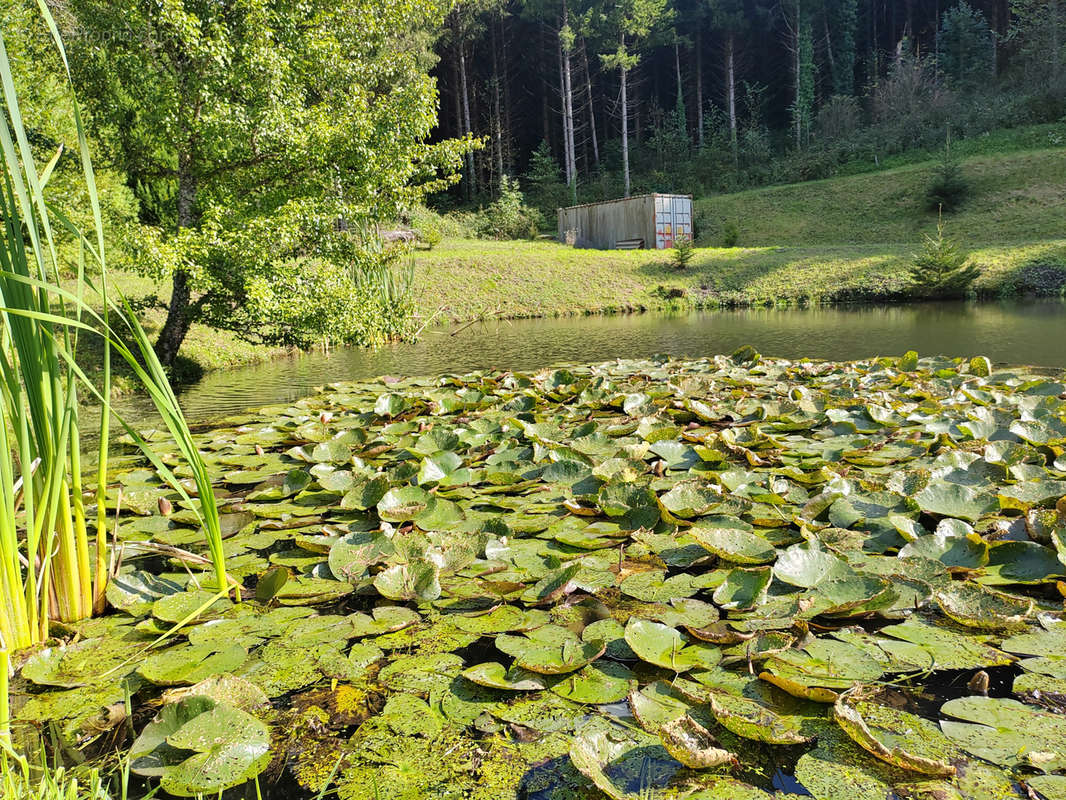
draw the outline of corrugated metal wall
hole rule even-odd
[[[691,236],[691,197],[678,195],[646,195],[630,198],[558,209],[558,238],[565,243],[569,232],[573,232],[575,246],[604,249],[616,249],[620,243],[640,239],[644,248],[657,248],[672,247],[674,237],[682,233]]]

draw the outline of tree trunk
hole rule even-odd
[[[503,133],[502,137],[505,149],[505,164],[509,173],[514,170],[513,154],[512,119],[508,60],[507,49],[507,29],[503,12],[501,7],[499,22],[501,50],[500,49],[502,84],[503,114]]]
[[[168,368],[173,365],[192,322],[189,313],[191,294],[188,282],[189,274],[185,269],[176,269],[172,276],[172,293],[165,322],[159,334],[155,347],[156,354],[162,364]],[[177,223],[179,229],[195,227],[196,222],[196,179],[192,168],[191,157],[182,153],[179,157],[177,207]]]
[[[495,25],[491,26],[492,38],[491,46],[492,50],[493,86],[494,147],[496,160],[497,184],[501,183],[505,173],[504,165],[501,98],[500,75],[498,52],[498,43]]]
[[[834,87],[840,85],[840,78],[838,68],[835,60],[831,36],[828,21],[828,15],[823,15],[824,36],[827,60],[830,74]]]
[[[730,130],[730,138],[733,154],[734,166],[738,166],[738,137],[736,103],[735,56],[735,39],[734,34],[731,30],[727,35],[726,42],[726,86],[727,102]]]
[[[582,54],[584,65],[588,106],[589,112],[589,122],[594,165],[598,170],[599,164],[599,151],[593,98],[593,94],[589,64],[585,43],[583,40],[582,45]]]
[[[570,197],[572,205],[577,205],[577,184],[576,151],[574,128],[573,93],[572,84],[571,57],[569,45],[560,38],[561,55],[563,60],[564,92],[564,113],[567,121],[566,130],[568,138],[570,184]],[[568,10],[564,1],[563,12],[563,29],[568,29]]]
[[[463,117],[463,132],[467,135],[472,134],[470,107],[466,64],[464,46],[460,41],[459,50],[459,63]],[[475,170],[474,158],[472,150],[468,150],[466,156],[468,179],[468,189],[471,196],[477,194],[477,176]]]
[[[679,51],[679,43],[675,39],[674,47],[676,82],[677,87],[676,106],[679,110],[684,104],[684,90],[682,80]],[[687,132],[687,117],[684,123]]]
[[[630,197],[629,143],[628,138],[628,110],[627,87],[627,68],[623,65],[620,69],[621,95],[622,139],[622,157],[623,165],[624,197]],[[622,44],[624,50],[624,36]]]
[[[800,150],[802,138],[802,121],[800,111],[802,84],[801,86],[801,14],[799,0],[796,0],[796,9],[795,26],[793,42],[794,104],[795,114],[794,131],[796,148]]]
[[[562,124],[564,176],[568,188],[572,187],[573,181],[571,150],[572,139],[569,126],[571,121],[567,113],[565,71],[562,39],[560,35],[558,42],[559,95],[561,104],[560,111]]]
[[[704,119],[702,73],[702,25],[698,24],[695,36],[695,77],[696,111],[697,137],[698,147],[702,150],[704,143]]]

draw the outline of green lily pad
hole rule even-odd
[[[141,775],[160,778],[162,787],[171,794],[184,797],[217,792],[239,785],[257,776],[269,763],[270,736],[266,725],[248,713],[197,695],[166,706],[144,730],[130,748],[131,770]]]
[[[956,769],[952,761],[959,756],[958,750],[933,723],[905,711],[865,701],[852,702],[850,693],[844,693],[833,706],[833,718],[849,737],[870,754],[895,767],[937,777],[955,776]]]
[[[557,675],[576,671],[600,657],[606,649],[606,642],[602,640],[583,641],[566,629],[548,625],[534,630],[523,636],[501,634],[496,637],[496,647],[515,658],[515,665],[536,673],[546,675]]]
[[[634,618],[629,621],[625,629],[625,641],[639,658],[652,664],[678,672],[683,672],[699,667],[711,667],[718,663],[722,655],[716,647],[699,642],[692,644],[686,644],[681,634],[675,629],[660,623]]]
[[[624,700],[637,685],[636,676],[622,664],[601,660],[586,666],[579,671],[570,673],[550,687],[552,692],[574,702],[588,704],[609,704]]]
[[[730,528],[710,528],[697,525],[687,531],[699,544],[724,560],[739,564],[764,564],[774,561],[777,557],[777,550],[764,539],[756,535],[742,530]]]
[[[712,692],[709,697],[711,711],[718,723],[735,734],[744,738],[773,744],[786,745],[806,743],[811,738],[801,733],[801,721],[794,717],[782,716],[766,706],[750,698],[723,692]]]
[[[138,671],[142,677],[154,684],[170,686],[184,684],[194,684],[214,675],[233,672],[243,663],[247,656],[247,650],[237,643],[219,651],[211,646],[199,646],[175,647],[150,655],[139,664]]]
[[[1066,768],[1066,718],[1008,698],[966,697],[948,701],[941,708],[941,715],[960,719],[966,722],[942,721],[941,726],[948,738],[974,755],[1005,767],[1029,766],[1046,773]]]
[[[490,688],[508,691],[535,691],[547,688],[547,684],[542,675],[517,667],[507,669],[502,664],[495,662],[489,662],[476,665],[467,669],[462,672],[463,677],[479,685]]]
[[[967,486],[949,483],[932,484],[916,494],[914,500],[924,512],[946,517],[950,517],[974,522],[987,515],[999,510],[999,503],[995,496],[975,490]]]
[[[639,731],[612,723],[600,717],[594,717],[579,728],[571,743],[569,757],[574,766],[611,800],[654,800],[665,795],[661,788],[676,772],[679,765],[662,746],[659,739]]]

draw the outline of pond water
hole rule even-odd
[[[473,325],[429,329],[418,343],[390,345],[375,351],[348,349],[294,356],[243,368],[214,372],[182,393],[181,400],[190,420],[201,421],[265,405],[296,400],[324,383],[387,375],[419,375],[469,371],[482,368],[534,369],[561,362],[594,362],[620,358],[643,358],[660,353],[697,358],[730,351],[750,343],[766,356],[850,360],[880,355],[899,355],[913,348],[923,355],[987,356],[995,362],[1066,368],[1066,303],[1036,300],[992,303],[948,303],[796,309],[765,309],[701,312],[673,315],[651,314],[486,322]],[[139,399],[126,408],[129,417],[144,418],[149,411]]]

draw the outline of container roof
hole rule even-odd
[[[588,203],[565,207],[561,207],[556,210],[566,210],[589,207],[598,205],[614,203],[622,203],[650,197],[681,198],[692,199],[693,195],[685,194],[657,193],[649,193],[647,194],[633,196],[626,198],[619,198]]]

